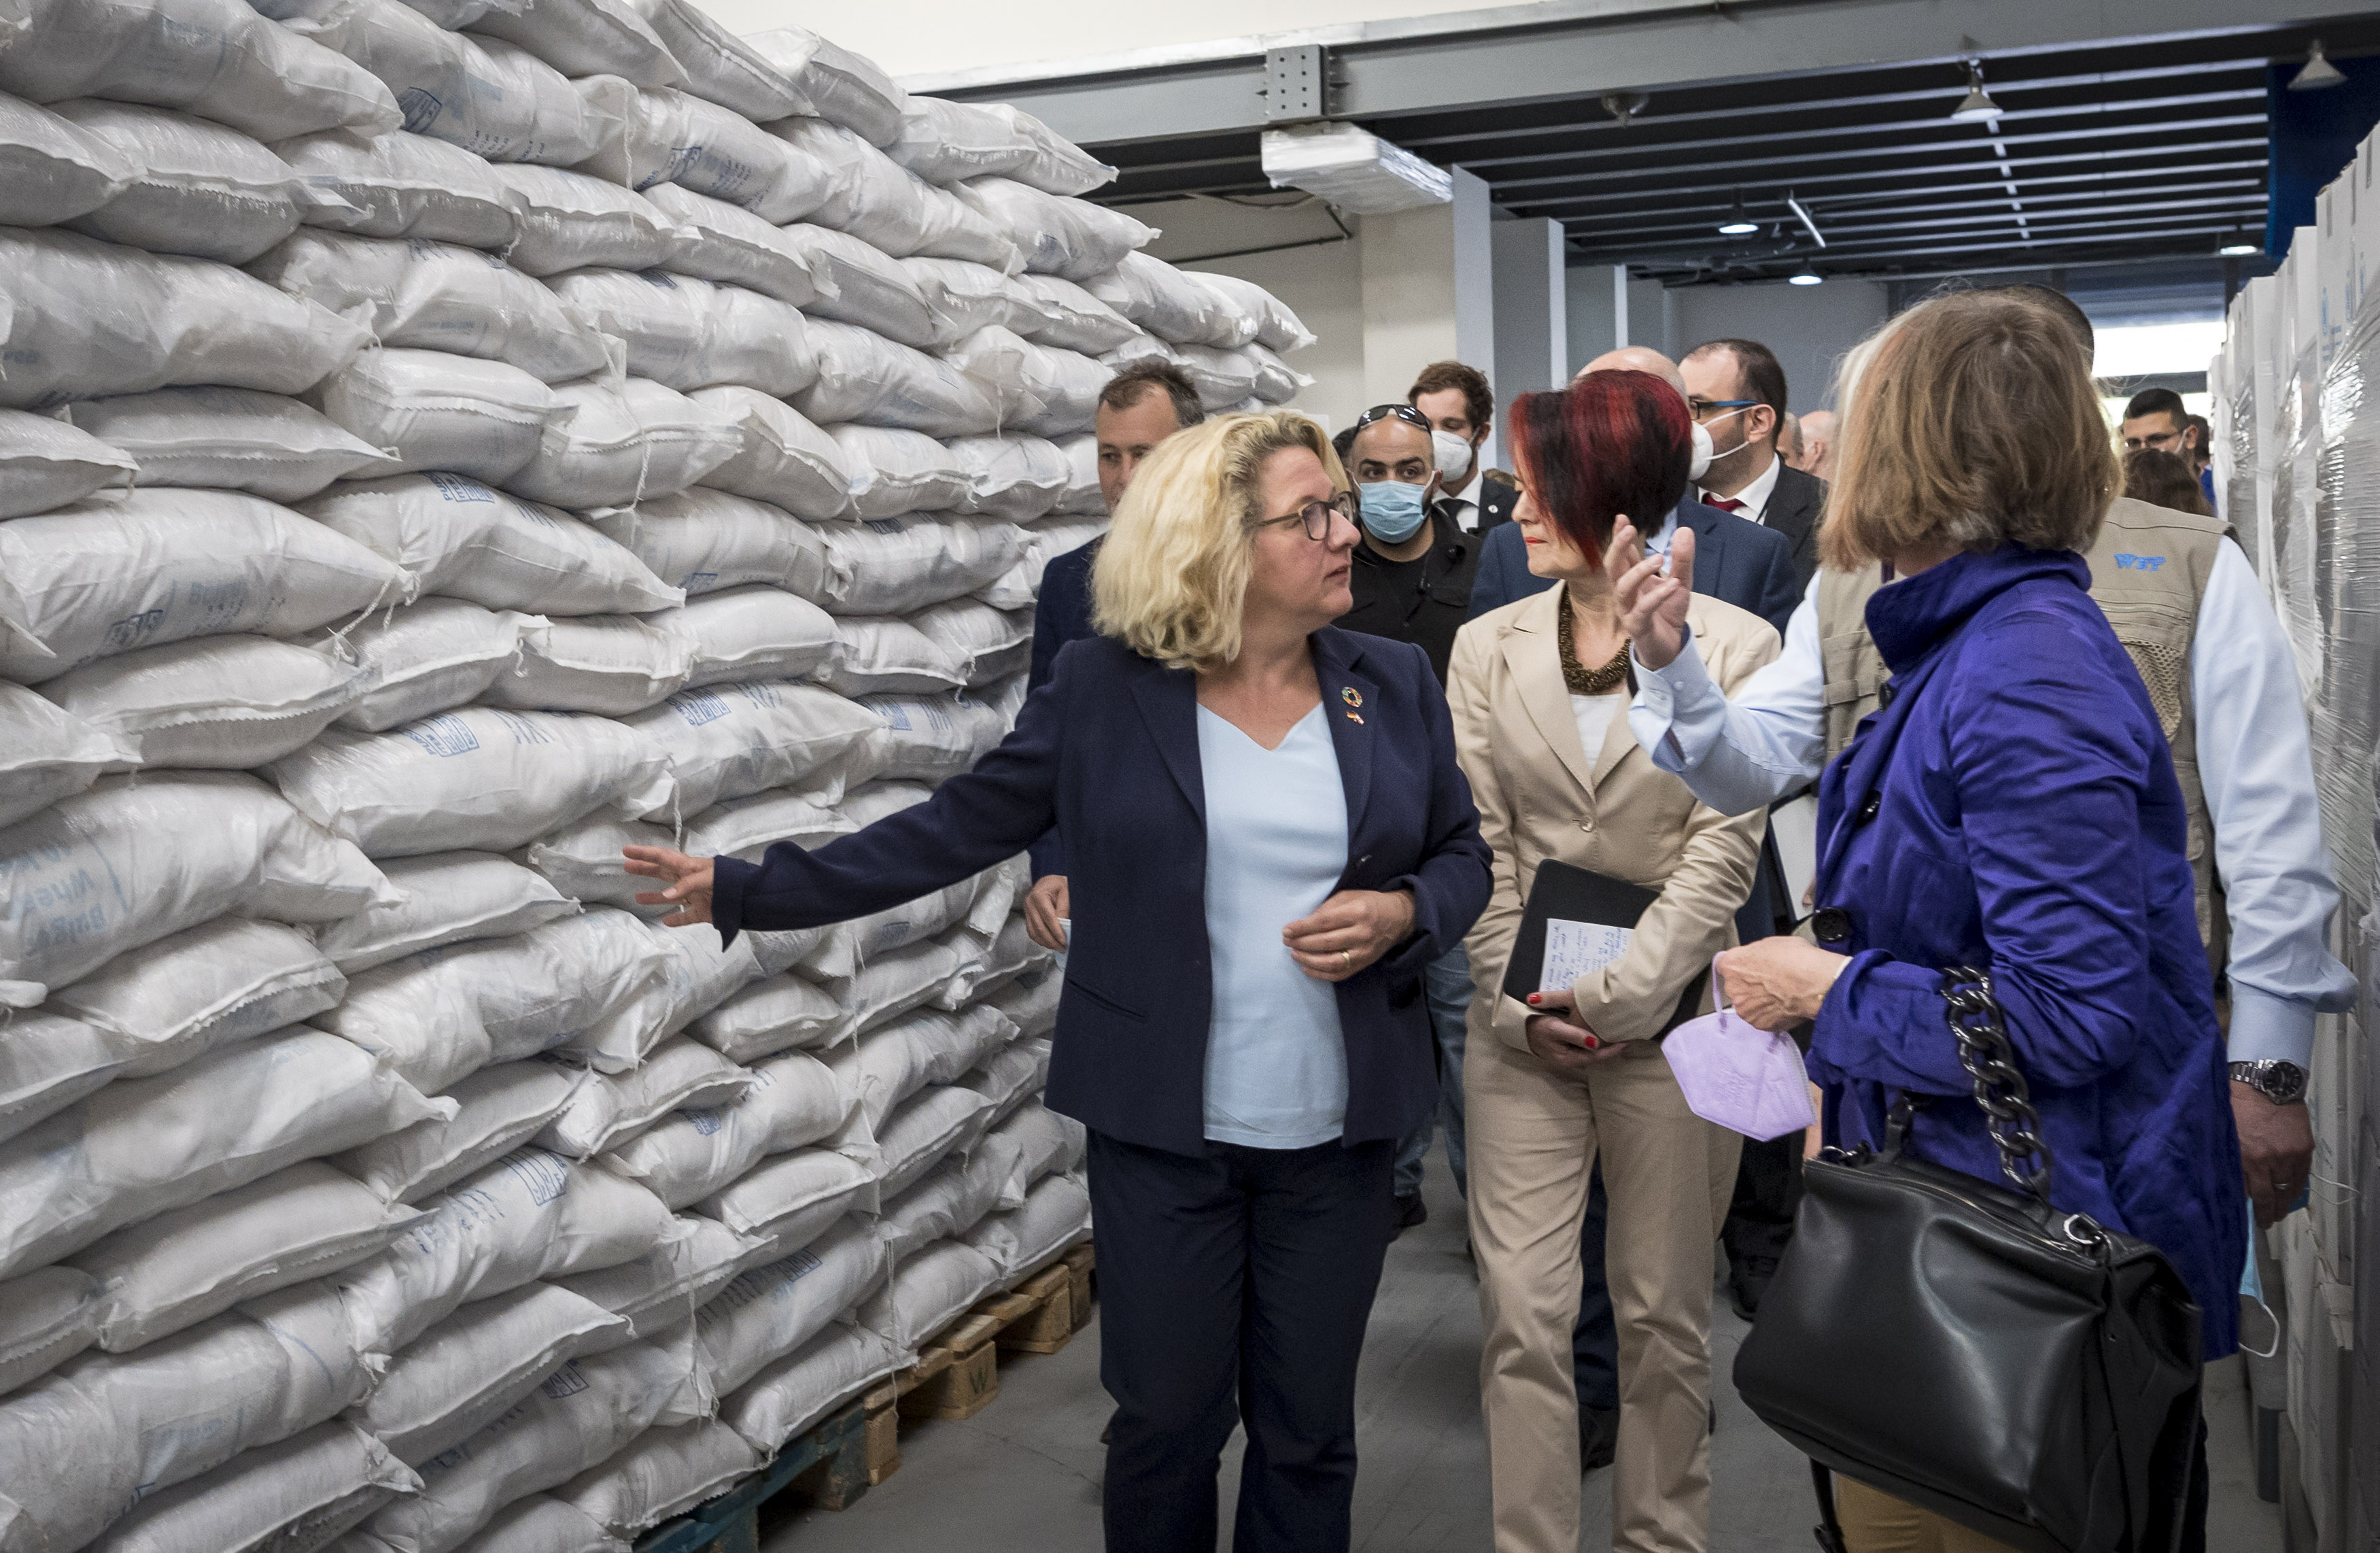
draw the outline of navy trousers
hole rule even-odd
[[[1390,1185],[1393,1142],[1272,1151],[1211,1142],[1199,1158],[1128,1144],[1091,1132],[1088,1178],[1099,1237],[1102,1383],[1114,1401],[1103,1494],[1108,1553],[1212,1553],[1217,1544],[1219,1459],[1238,1420],[1247,1434],[1233,1537],[1236,1553],[1346,1553],[1356,1462],[1354,1393],[1357,1361],[1395,1219]]]

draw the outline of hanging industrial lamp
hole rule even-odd
[[[2311,41],[2306,63],[2289,82],[2287,89],[2292,91],[2320,90],[2343,84],[2348,78],[2327,60],[2322,41],[2318,38]]]
[[[1972,59],[1965,62],[1969,79],[1969,89],[1965,96],[1950,115],[1953,121],[1961,123],[1988,122],[2000,116],[2003,111],[1985,91],[1980,61]]]
[[[1760,224],[1750,217],[1739,189],[1730,212],[1716,229],[1722,235],[1732,237],[1749,236],[1757,233]]]
[[[1813,264],[1806,261],[1797,272],[1789,277],[1789,284],[1798,286],[1812,286],[1823,284],[1824,277],[1816,272]]]

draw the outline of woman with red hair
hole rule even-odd
[[[1657,1043],[1680,1016],[1712,1008],[1706,973],[1716,952],[1735,943],[1734,915],[1753,888],[1763,819],[1721,816],[1644,755],[1627,723],[1634,676],[1608,567],[1637,558],[1606,554],[1621,519],[1657,531],[1686,488],[1691,421],[1677,391],[1650,373],[1617,370],[1587,375],[1561,392],[1522,395],[1509,419],[1523,491],[1515,513],[1533,573],[1560,584],[1470,622],[1457,637],[1449,681],[1458,749],[1492,855],[1493,895],[1467,941],[1475,977],[1464,1083],[1472,1147],[1469,1211],[1486,1328],[1481,1374],[1498,1553],[1576,1553],[1582,1471],[1571,1339],[1581,1295],[1579,1242],[1592,1171],[1599,1157],[1609,1206],[1606,1264],[1619,1329],[1621,1413],[1614,1486],[1614,1547],[1636,1553],[1701,1553],[1707,1541],[1711,1253],[1729,1203],[1742,1140],[1693,1114]],[[1538,867],[1549,857],[1659,892],[1612,960],[1524,1001],[1502,991],[1514,939]],[[1755,614],[1695,594],[1688,621],[1710,673],[1730,692],[1779,652],[1778,633]]]

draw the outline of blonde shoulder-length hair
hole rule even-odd
[[[1209,670],[1232,661],[1241,649],[1243,609],[1257,525],[1274,515],[1260,511],[1261,467],[1276,453],[1302,448],[1316,455],[1337,490],[1347,490],[1346,475],[1328,438],[1316,422],[1293,411],[1226,415],[1169,436],[1139,465],[1092,569],[1093,624],[1099,631],[1170,667]]]
[[[1821,534],[1821,553],[1828,566],[1851,570],[1886,558],[1944,548],[1983,552],[2009,543],[2042,550],[2087,551],[2121,484],[2121,472],[2083,347],[2072,326],[2044,305],[2006,291],[1979,290],[1928,298],[1888,322],[1847,357],[1839,377],[1840,443]]]

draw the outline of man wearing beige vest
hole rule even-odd
[[[2326,949],[2326,926],[2338,902],[2321,835],[2295,660],[2245,556],[2216,521],[2119,498],[2087,557],[2097,601],[2135,663],[2161,717],[2190,810],[2190,845],[2201,928],[2216,976],[2229,981],[2228,1057],[2245,1182],[2262,1224],[2285,1213],[2307,1183],[2313,1141],[2303,1097],[2316,1013],[2348,1008],[2356,984]],[[1692,644],[1658,670],[1637,665],[1640,691],[1630,710],[1631,727],[1658,767],[1678,773],[1706,805],[1734,814],[1793,795],[1812,781],[1887,694],[1889,674],[1864,627],[1865,601],[1888,577],[1821,570],[1789,624],[1783,653],[1729,702],[1709,680]],[[1672,570],[1691,576],[1691,546],[1673,556]],[[1822,940],[1829,924],[1822,908],[1813,925]]]

